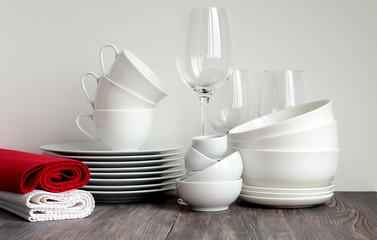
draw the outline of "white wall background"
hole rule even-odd
[[[62,1],[40,0],[0,0],[0,147],[39,153],[38,146],[47,144],[88,140],[75,126],[74,120],[78,113],[91,111],[80,86],[80,76],[87,71],[101,72],[98,57],[99,48],[106,43],[112,43],[121,48],[127,48],[144,61],[168,85],[170,95],[161,102],[157,108],[150,140],[189,145],[192,137],[200,134],[200,106],[196,94],[180,81],[175,65],[181,9],[197,6],[221,6],[226,8],[232,22],[236,56],[235,67],[250,69],[256,81],[261,78],[264,69],[283,68],[304,70],[308,101],[331,98],[338,124],[341,153],[335,182],[337,190],[377,190],[377,154],[376,150],[377,122],[377,81],[376,77],[377,59],[377,1],[373,0],[295,0],[235,0],[231,1],[175,0],[106,0],[68,0]]]

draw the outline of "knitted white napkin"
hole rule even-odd
[[[77,189],[59,193],[55,193],[39,190],[35,190],[26,194],[22,194],[0,191],[0,207],[24,218],[32,222],[39,221],[74,219],[83,218],[89,216],[92,212],[95,206],[95,202],[93,196],[87,191]]]

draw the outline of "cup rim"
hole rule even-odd
[[[155,110],[153,109],[93,109],[93,113],[96,112],[152,112]]]
[[[150,83],[155,87],[166,95],[168,95],[167,91],[165,88],[164,84],[158,76],[142,61],[134,54],[130,51],[126,49],[123,49],[121,53],[123,53],[126,57],[132,64],[138,72],[144,76],[146,80]],[[145,69],[149,70],[146,73]]]
[[[126,88],[112,80],[107,76],[105,75],[101,75],[100,80],[100,82],[103,78],[104,79],[110,83],[111,84],[116,86],[117,87],[118,87],[134,96],[141,99],[142,100],[152,105],[156,106],[156,103],[149,100],[141,96]]]

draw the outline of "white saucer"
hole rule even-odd
[[[113,173],[118,172],[139,172],[158,171],[173,168],[173,167],[184,166],[184,159],[180,159],[182,160],[169,162],[164,164],[155,166],[136,167],[132,167],[112,168],[103,167],[93,168],[89,168],[89,169],[91,173],[102,172],[109,172]]]
[[[109,167],[113,167],[113,168],[117,167],[121,168],[128,167],[139,167],[156,166],[160,166],[166,163],[170,163],[178,161],[182,161],[185,157],[182,155],[178,157],[172,156],[174,157],[168,157],[161,159],[154,160],[126,161],[117,161],[113,162],[111,161],[107,162],[91,161],[81,161],[84,163],[90,168],[93,167],[102,167],[104,168]]]
[[[38,147],[42,150],[63,154],[68,155],[66,154],[75,155],[97,155],[95,156],[104,155],[111,156],[118,155],[124,155],[122,156],[131,155],[136,155],[159,154],[164,153],[184,148],[182,145],[174,144],[151,144],[143,146],[138,150],[111,150],[104,145],[98,142],[90,141],[92,142],[75,142],[55,144],[46,145]]]
[[[85,190],[100,191],[116,191],[135,190],[141,190],[154,189],[161,188],[161,187],[177,183],[175,179],[171,179],[173,180],[169,180],[159,183],[151,184],[133,185],[129,185],[121,186],[123,185],[117,186],[113,186],[93,185],[87,185],[83,187],[81,188]]]
[[[313,192],[315,193],[329,191],[333,189],[334,189],[334,184],[331,184],[327,186],[316,187],[310,188],[279,188],[263,187],[251,186],[243,184],[242,189],[244,190],[251,191],[266,192],[270,192],[279,193],[277,192],[286,193],[300,193],[309,192],[307,193]]]
[[[272,207],[283,208],[299,208],[308,207],[326,202],[327,201],[333,196],[333,193],[325,195],[314,197],[291,198],[280,198],[264,197],[250,196],[241,194],[239,197],[242,200],[246,202]]]
[[[142,178],[128,178],[116,179],[118,178],[112,179],[106,179],[90,178],[88,185],[105,185],[109,186],[120,185],[136,185],[152,183],[157,183],[170,179],[174,179],[182,177],[186,174],[186,170],[183,170],[176,173],[168,174],[167,174],[163,176],[156,177]]]
[[[176,173],[185,170],[185,166],[179,166],[169,169],[160,171],[140,172],[104,172],[106,173],[100,172],[102,173],[95,172],[91,172],[90,175],[91,178],[101,179],[105,179],[126,178],[141,178],[154,177],[163,176],[172,173]]]

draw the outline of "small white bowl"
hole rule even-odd
[[[192,171],[199,171],[204,169],[218,162],[217,161],[217,160],[212,159],[201,153],[196,149],[192,146],[190,146],[185,156],[185,165],[187,170]]]
[[[192,143],[193,147],[203,154],[213,159],[217,160],[222,158],[225,154],[227,150],[227,137],[226,135],[222,135],[218,134],[220,135],[208,135],[195,137],[192,139]]]
[[[236,180],[241,178],[243,167],[242,159],[238,151],[210,166],[202,171],[190,172],[186,175],[185,182],[208,182],[229,181]]]
[[[270,137],[302,130],[319,124],[329,122],[334,120],[332,109],[332,103],[328,100],[322,100],[292,107],[257,118],[233,128],[229,132],[230,141],[239,141],[263,138]]]
[[[331,184],[336,172],[338,159],[339,149],[303,150],[284,150],[264,150],[242,149],[236,149],[240,152],[243,162],[243,170],[242,177],[246,185],[265,187],[299,188],[305,188],[326,186]]]
[[[301,130],[286,134],[282,134],[277,136],[255,139],[239,141],[231,141],[230,144],[232,148],[263,149],[318,149],[337,148],[338,146],[337,121],[332,121],[327,123],[321,124]]]
[[[238,197],[241,191],[242,183],[242,179],[232,181],[214,182],[187,182],[181,179],[177,179],[177,190],[179,195],[182,199],[192,210],[197,211],[223,211],[228,209],[230,204],[232,204]]]

